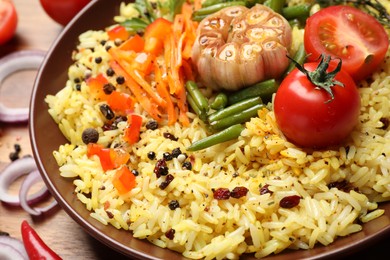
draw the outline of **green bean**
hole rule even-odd
[[[200,16],[209,15],[214,13],[226,7],[234,6],[239,5],[245,6],[245,2],[243,1],[232,1],[234,2],[229,2],[216,4],[202,8],[201,8],[194,12],[194,17],[196,16]]]
[[[187,149],[189,151],[196,151],[204,149],[220,143],[221,143],[238,138],[243,130],[244,130],[244,126],[240,124],[236,124],[229,127],[219,132],[207,137],[197,141],[191,144]]]
[[[223,2],[224,1],[218,0],[205,0],[204,2],[203,0],[202,7],[202,8],[210,6]]]
[[[215,98],[213,102],[211,103],[210,107],[215,110],[219,110],[225,108],[227,104],[228,100],[228,98],[226,94],[224,93],[219,93]]]
[[[205,113],[208,111],[209,107],[208,102],[199,89],[197,85],[194,81],[187,81],[186,84],[186,89],[188,92],[188,93],[193,99],[198,108],[203,112],[201,113]]]
[[[190,106],[193,110],[199,117],[202,121],[207,122],[207,114],[199,108],[195,101],[194,100],[191,95],[187,94],[187,102],[188,102]]]
[[[267,3],[270,8],[276,12],[281,14],[282,12],[282,10],[286,2],[286,0],[269,0],[268,3]]]
[[[249,108],[259,104],[262,104],[262,101],[260,97],[255,97],[247,99],[246,99],[239,102],[233,104],[223,109],[213,113],[208,116],[208,120],[210,123],[214,121],[218,120],[232,116],[236,114],[240,114],[243,111]]]
[[[149,23],[139,18],[131,18],[133,19],[128,19],[121,23],[126,29],[127,30],[133,32],[137,32],[145,30],[148,24]]]
[[[231,126],[236,124],[240,124],[246,122],[250,120],[250,118],[257,116],[258,110],[264,107],[264,104],[258,104],[245,110],[240,113],[232,115],[228,117],[223,118],[219,120],[214,121],[210,123],[211,128],[216,131],[221,131],[219,130],[225,129]]]
[[[304,20],[310,16],[310,11],[311,5],[309,4],[300,4],[302,5],[298,5],[285,7],[282,9],[282,14],[287,20],[291,20],[295,19]]]
[[[301,43],[298,48],[298,49],[293,58],[295,61],[302,65],[305,61],[306,57],[306,53],[305,50],[304,45],[305,44]],[[295,67],[295,63],[291,61],[284,74],[283,77],[287,76]]]
[[[233,104],[243,100],[246,99],[253,97],[260,96],[264,103],[266,103],[270,101],[272,97],[272,96],[276,91],[278,87],[278,86],[275,79],[269,79],[271,80],[266,80],[261,82],[230,94],[229,96],[228,94],[228,104]]]

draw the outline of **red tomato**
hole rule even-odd
[[[295,68],[282,82],[276,94],[274,102],[274,111],[277,123],[279,127],[288,140],[299,146],[307,147],[318,148],[339,144],[350,134],[357,122],[360,110],[360,97],[354,80],[343,69],[336,75],[335,80],[342,82],[344,87],[337,85],[331,87],[335,99],[331,99],[331,95],[323,89],[321,89],[310,82],[305,74]],[[305,69],[309,71],[313,71],[318,67],[318,62],[313,63],[308,63],[304,65]],[[336,65],[332,62],[327,71],[333,71]]]
[[[11,39],[14,35],[17,27],[18,20],[17,13],[15,7],[11,1],[7,0],[0,0],[0,45],[5,43]]]
[[[339,5],[322,9],[307,19],[304,37],[304,43],[307,54],[311,54],[308,58],[309,61],[314,61],[322,54],[332,55],[334,57],[340,57],[343,61],[343,67],[352,77],[356,81],[362,80],[372,74],[379,66],[384,59],[389,45],[389,40],[385,30],[381,24],[373,17],[356,8],[349,6]]]
[[[91,0],[40,0],[40,2],[42,6],[45,11],[53,20],[62,25],[66,25],[84,6],[88,4]]]

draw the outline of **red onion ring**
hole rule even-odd
[[[29,190],[34,184],[38,182],[42,182],[42,180],[41,175],[40,175],[38,170],[35,170],[30,173],[29,173],[25,179],[22,184],[19,192],[20,204],[23,209],[30,214],[36,216],[38,216],[45,212],[46,212],[53,208],[57,205],[57,201],[53,200],[50,204],[45,207],[37,207],[33,208],[29,205],[28,201],[27,196]]]
[[[12,195],[8,193],[8,188],[15,180],[21,176],[28,174],[37,169],[35,161],[32,157],[24,157],[11,162],[0,174],[0,201],[8,204],[14,206],[20,206],[20,199],[18,195]],[[30,195],[27,199],[28,204],[32,204],[42,200],[48,193],[48,188],[44,187],[33,194]]]
[[[7,236],[0,236],[0,259],[7,259],[20,260],[18,259],[24,260],[29,260],[26,250],[25,250],[23,242],[15,238],[14,238]]]
[[[0,59],[0,86],[4,79],[8,76],[17,71],[29,69],[39,69],[42,63],[45,56],[45,52],[36,50],[20,50],[7,55]],[[29,108],[11,108],[7,107],[3,104],[0,104],[0,121],[5,122],[24,122],[28,120],[29,114]]]

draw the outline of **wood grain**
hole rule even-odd
[[[49,246],[65,259],[118,259],[125,258],[120,254],[115,252],[90,236],[62,210],[58,208],[48,216],[33,218],[21,209],[0,204],[0,230],[7,232],[12,236],[21,239],[20,224],[26,218]],[[47,51],[63,28],[50,19],[44,12],[40,5],[38,0],[14,0],[19,18],[17,34],[8,44],[0,47],[0,58],[5,55],[14,51],[25,49],[35,49]],[[21,124],[15,125],[0,123],[0,171],[10,162],[9,155],[14,149],[14,144],[20,144],[22,148],[21,156],[31,154],[31,149],[27,124]],[[4,81],[0,88],[0,100],[10,106],[25,106],[28,102],[36,71],[29,71]],[[390,238],[387,238],[359,253],[360,258],[381,259],[379,256],[388,254],[386,246],[390,244]],[[18,189],[18,182],[10,188],[12,193],[16,193]]]

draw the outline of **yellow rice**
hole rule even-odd
[[[76,197],[91,211],[91,216],[104,224],[131,231],[134,237],[148,240],[158,246],[180,252],[186,257],[196,259],[234,259],[245,253],[252,253],[258,258],[278,253],[286,249],[310,249],[318,244],[329,245],[338,237],[360,231],[363,227],[359,222],[368,222],[382,215],[384,211],[378,208],[378,203],[390,200],[390,132],[384,126],[383,119],[390,119],[390,50],[380,70],[372,76],[372,80],[361,82],[359,88],[362,104],[359,122],[344,144],[338,148],[318,151],[303,149],[287,141],[277,127],[271,107],[259,111],[258,117],[245,124],[246,128],[238,139],[196,152],[186,152],[186,146],[208,135],[203,123],[195,114],[187,113],[191,120],[191,126],[185,129],[178,123],[170,127],[164,126],[154,130],[147,130],[143,125],[140,141],[129,148],[131,156],[129,164],[141,173],[136,178],[137,186],[126,195],[119,195],[112,183],[115,170],[103,172],[98,157],[88,158],[86,154],[87,149],[81,138],[82,131],[89,127],[97,128],[100,134],[99,143],[113,147],[116,143],[120,143],[126,123],[119,124],[117,130],[103,131],[104,118],[99,111],[99,105],[90,97],[88,87],[85,82],[81,82],[81,90],[76,92],[74,79],[81,78],[86,74],[96,75],[108,68],[109,55],[99,42],[108,40],[106,31],[86,31],[79,38],[80,42],[73,56],[75,63],[68,70],[69,79],[64,88],[55,95],[46,96],[49,112],[69,142],[59,147],[53,154],[59,166],[61,177],[73,179]],[[193,170],[183,169],[177,157],[167,162],[170,172],[175,178],[165,190],[158,188],[163,178],[157,178],[153,171],[156,162],[147,158],[147,153],[155,150],[157,158],[162,158],[162,154],[178,147],[193,159]],[[238,186],[246,186],[249,190],[248,194],[240,199],[214,200],[212,190],[222,187],[232,189]],[[288,209],[279,207],[279,201],[289,195],[298,195],[302,197],[298,206]],[[327,184],[347,180],[358,191],[346,192],[335,188],[329,189]],[[267,184],[274,194],[260,195],[259,188]],[[172,210],[167,206],[170,200],[179,200],[180,207]],[[302,39],[302,31],[294,29],[295,44]],[[176,231],[173,240],[168,239],[164,233],[171,229]],[[179,140],[175,141],[163,137],[166,132],[174,134]],[[129,7],[123,4],[121,10],[123,16],[130,12]],[[135,109],[147,121],[147,115],[137,105]],[[93,63],[94,57],[102,57],[103,62],[99,64]]]

